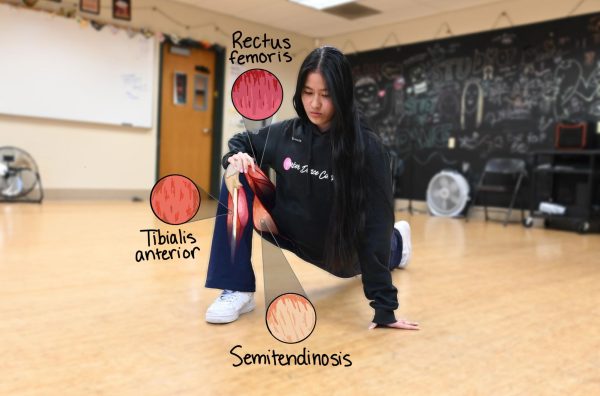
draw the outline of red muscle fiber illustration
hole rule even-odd
[[[275,187],[260,168],[253,169],[249,168],[246,174],[246,179],[250,188],[254,194],[252,210],[254,228],[260,232],[269,232],[274,235],[278,235],[279,231],[267,208],[272,208],[274,204],[275,194]],[[248,222],[249,216],[249,207],[246,194],[244,188],[238,188],[238,194],[236,239],[232,254],[234,254],[237,247],[242,236],[243,229]],[[228,205],[227,228],[229,236],[233,235],[233,211],[234,209],[232,192],[230,192],[228,199]]]
[[[236,242],[235,246],[237,247],[242,236],[243,229],[248,222],[249,215],[247,202],[245,190],[243,188],[239,188],[238,191],[237,217],[236,232]],[[233,198],[231,194],[229,194],[228,201],[228,207],[229,209],[227,219],[227,225],[228,235],[232,235],[234,226],[233,221],[234,220],[233,211],[234,206],[233,203]]]
[[[151,207],[155,215],[161,220],[166,223],[176,225],[182,224],[192,219],[199,209],[201,199],[197,186],[189,179],[180,175],[169,175],[159,180],[152,189],[151,196]]]
[[[297,343],[307,338],[312,332],[316,324],[316,313],[311,303],[303,296],[293,293],[289,293],[277,297],[269,306],[266,316],[267,327],[273,336],[280,341],[287,343]]]
[[[271,73],[265,70],[259,69],[253,69],[245,72],[238,77],[234,83],[232,90],[232,101],[237,111],[246,118],[252,120],[263,120],[272,116],[279,108],[283,99],[283,89],[278,79]]]

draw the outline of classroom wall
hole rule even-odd
[[[128,198],[134,195],[147,195],[155,181],[157,142],[157,121],[152,129],[146,130],[35,118],[0,115],[0,146],[9,145],[20,147],[29,152],[38,163],[47,198]],[[313,39],[176,3],[167,1],[135,0],[132,23],[118,21],[119,24],[148,29],[218,44],[227,47],[229,53],[231,45],[231,33],[241,29],[245,35],[261,35],[265,33],[270,37],[289,38],[293,47],[289,50],[295,60],[286,64],[265,64],[254,67],[266,66],[279,78],[284,88],[284,102],[275,117],[279,120],[295,115],[291,101],[295,84],[296,74],[302,59],[314,46]],[[229,137],[240,130],[239,117],[231,105],[230,90],[234,80],[227,62],[223,142],[224,150]],[[111,2],[102,2],[102,10],[98,20],[112,23]],[[158,69],[159,59],[157,50],[154,101],[154,115],[158,109]],[[57,9],[70,3],[66,0],[57,5],[50,2],[39,2],[37,6]],[[198,27],[188,30],[176,22]],[[155,6],[168,15],[151,10]],[[3,31],[0,26],[0,34],[11,34]],[[33,12],[24,8],[22,12]]]
[[[32,154],[40,167],[44,185],[49,197],[77,198],[82,197],[127,197],[135,193],[147,192],[155,182],[157,125],[150,130],[134,130],[117,127],[0,115],[0,144],[20,146]],[[446,21],[454,35],[490,30],[497,21],[497,29],[510,26],[509,20],[497,17],[505,10],[515,25],[565,17],[580,1],[550,0],[514,0],[440,15],[322,39],[316,43],[334,45],[347,52],[368,50],[397,44],[410,43],[434,39],[439,30],[438,38],[447,37],[446,27],[440,28]],[[315,40],[301,35],[286,32],[173,2],[153,0],[135,0],[131,25],[220,44],[230,49],[231,33],[240,29],[249,34],[267,34],[279,37],[289,37],[292,41],[293,63],[268,66],[280,79],[284,88],[284,102],[277,115],[280,120],[295,115],[290,101],[297,71],[301,60],[315,44]],[[232,109],[229,91],[234,79],[227,77],[226,84],[223,147],[231,135],[239,130],[239,118]],[[573,15],[600,11],[600,1],[587,0],[580,5]],[[112,22],[109,2],[104,2],[99,20]],[[38,2],[37,7],[64,7],[67,2],[62,3]],[[177,25],[173,20],[199,27],[189,30]],[[168,17],[151,9],[156,6],[165,11]],[[157,110],[157,92],[155,94],[155,115]],[[229,64],[225,75],[230,76]],[[396,38],[390,36],[393,32]]]
[[[356,82],[356,102],[370,124],[407,168],[396,183],[401,197],[424,199],[430,178],[442,169],[453,169],[461,172],[474,186],[480,178],[488,158],[502,157],[527,159],[532,151],[553,149],[557,124],[568,122],[589,124],[588,147],[595,148],[600,141],[600,134],[596,134],[596,123],[600,118],[600,93],[598,89],[600,69],[600,12],[444,39],[363,52],[349,56]]]
[[[596,61],[584,61],[598,53],[598,43],[591,18],[580,14],[596,13],[600,8],[600,3],[588,0],[583,2],[523,0],[506,2],[383,27],[367,32],[325,38],[320,42],[344,48],[354,66],[354,75],[361,87],[357,92],[360,107],[367,115],[371,124],[402,161],[404,172],[396,183],[398,197],[424,200],[430,178],[442,169],[458,169],[474,185],[479,178],[485,162],[490,157],[526,157],[531,150],[552,148],[555,123],[566,120],[591,122],[598,119],[595,95],[584,95],[584,101],[573,95],[579,83],[578,67],[582,68],[581,74],[592,81],[596,72]],[[483,117],[480,122],[465,115],[465,91],[472,94],[472,87],[479,88],[481,103],[474,102],[480,112],[471,113]],[[478,60],[490,65],[494,80],[477,70]],[[556,98],[540,99],[548,92],[556,92]],[[544,88],[544,94],[532,90],[536,85]],[[499,63],[488,60],[499,54]],[[511,44],[499,38],[511,37]],[[370,92],[378,92],[378,97],[372,97]],[[510,52],[510,57],[501,58]]]
[[[508,0],[493,3],[489,5],[477,6],[457,11],[412,20],[365,30],[358,30],[352,33],[321,38],[318,43],[332,45],[342,49],[347,53],[374,49],[431,40],[448,37],[510,27],[512,21],[512,25],[520,25],[567,17],[573,11],[572,16],[600,11],[600,2],[595,0]],[[508,14],[508,18],[500,15],[504,12]],[[448,33],[448,26],[451,33]]]

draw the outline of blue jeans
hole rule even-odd
[[[255,292],[255,277],[251,261],[253,227],[252,214],[252,206],[254,195],[247,182],[244,174],[240,174],[240,181],[244,188],[248,205],[248,221],[242,232],[240,241],[233,259],[231,255],[230,236],[227,230],[227,207],[229,192],[223,180],[220,192],[212,243],[208,267],[207,278],[205,286],[209,288],[224,289],[247,292]],[[402,239],[398,230],[394,228],[391,240],[391,248],[389,266],[390,270],[396,268],[400,262],[402,254]],[[282,248],[292,252],[305,260],[310,261],[298,248],[293,242],[282,238],[277,238],[277,244]],[[262,232],[262,237],[270,242],[275,243],[270,233]]]

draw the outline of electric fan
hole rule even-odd
[[[433,176],[428,185],[426,197],[429,210],[433,215],[447,217],[455,217],[461,215],[465,209],[469,200],[469,194],[470,190],[468,182],[461,174],[456,171],[450,170],[443,170]]]
[[[40,203],[43,198],[43,193],[37,165],[31,156],[23,150],[15,147],[8,146],[0,147],[0,201],[9,202],[35,202]]]

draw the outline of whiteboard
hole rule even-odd
[[[52,15],[48,13],[22,9],[0,4],[0,113],[15,115],[151,128],[153,123],[152,112],[156,42],[155,37],[147,38],[140,34],[130,37],[125,30],[106,26],[99,32],[90,25],[84,28],[76,20]]]

